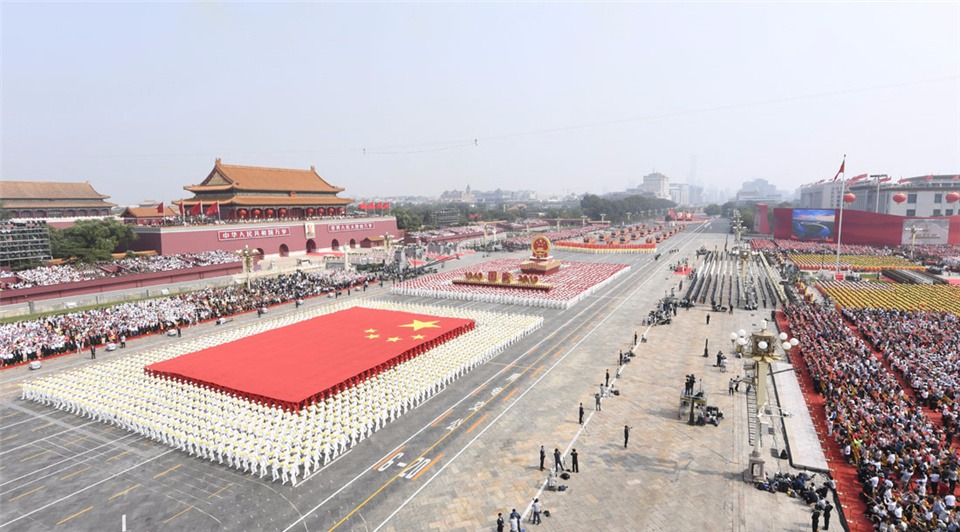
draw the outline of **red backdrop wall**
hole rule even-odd
[[[909,220],[918,218],[875,213],[863,211],[844,209],[842,225],[841,244],[850,244],[880,246],[899,246],[901,242],[904,224]],[[794,208],[775,208],[774,213],[774,239],[790,239],[791,235],[793,214]],[[949,219],[949,229],[948,244],[960,244],[960,216],[937,217],[937,219]],[[838,210],[834,210],[836,222],[839,228]]]

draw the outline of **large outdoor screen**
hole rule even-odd
[[[794,209],[793,213],[791,238],[796,240],[813,241],[833,241],[835,233],[835,210],[830,210]]]

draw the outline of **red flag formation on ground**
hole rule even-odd
[[[427,351],[473,329],[475,324],[474,320],[356,307],[314,318],[156,363],[144,368],[148,374],[174,376],[198,384],[256,399],[299,409],[306,401],[334,393],[337,389],[368,378]],[[262,355],[282,344],[286,352],[283,364],[262,364]],[[329,333],[323,342],[316,341],[318,331]]]

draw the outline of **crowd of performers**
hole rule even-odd
[[[957,407],[953,399],[958,355],[955,342],[934,345],[931,341],[939,337],[931,330],[936,322],[953,326],[944,333],[956,336],[956,317],[934,317],[923,314],[893,316],[880,311],[851,312],[868,337],[872,337],[893,367],[905,367],[910,373],[906,377],[919,387],[915,390],[919,397],[928,392],[920,402],[912,400],[895,377],[872,352],[871,346],[844,322],[844,317],[834,309],[813,304],[798,304],[785,309],[792,333],[801,341],[804,360],[814,381],[815,390],[824,396],[828,431],[836,440],[848,461],[856,466],[871,517],[877,525],[889,530],[957,528],[956,500],[953,494],[957,479],[958,457],[951,445],[957,430],[956,419]],[[941,407],[946,415],[943,425],[931,420],[923,411],[921,402],[932,408]],[[927,368],[919,370],[921,352]],[[885,315],[890,326],[878,325]],[[886,330],[900,327],[899,333]]]
[[[227,393],[174,378],[148,376],[143,368],[150,364],[327,313],[344,309],[344,305],[252,324],[144,353],[49,376],[22,385],[22,397],[123,428],[183,451],[276,481],[295,484],[402,414],[431,397],[458,378],[542,325],[542,317],[382,302],[366,306],[416,313],[475,319],[476,328],[429,351],[365,377],[337,392],[320,395],[301,408],[283,408],[234,393]]]

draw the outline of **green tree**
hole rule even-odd
[[[720,205],[716,204],[711,204],[706,206],[704,210],[705,214],[709,216],[716,216],[722,214],[722,209]]]
[[[405,207],[396,207],[391,210],[390,214],[396,217],[398,228],[403,230],[412,231],[419,230],[424,221],[423,212],[417,209],[413,209]]]
[[[74,258],[82,262],[95,262],[101,260],[109,260],[113,251],[120,247],[125,247],[132,243],[137,237],[131,226],[121,223],[114,219],[105,219],[101,220],[83,220],[70,227],[60,230],[50,227],[50,235],[53,258],[69,259]]]

